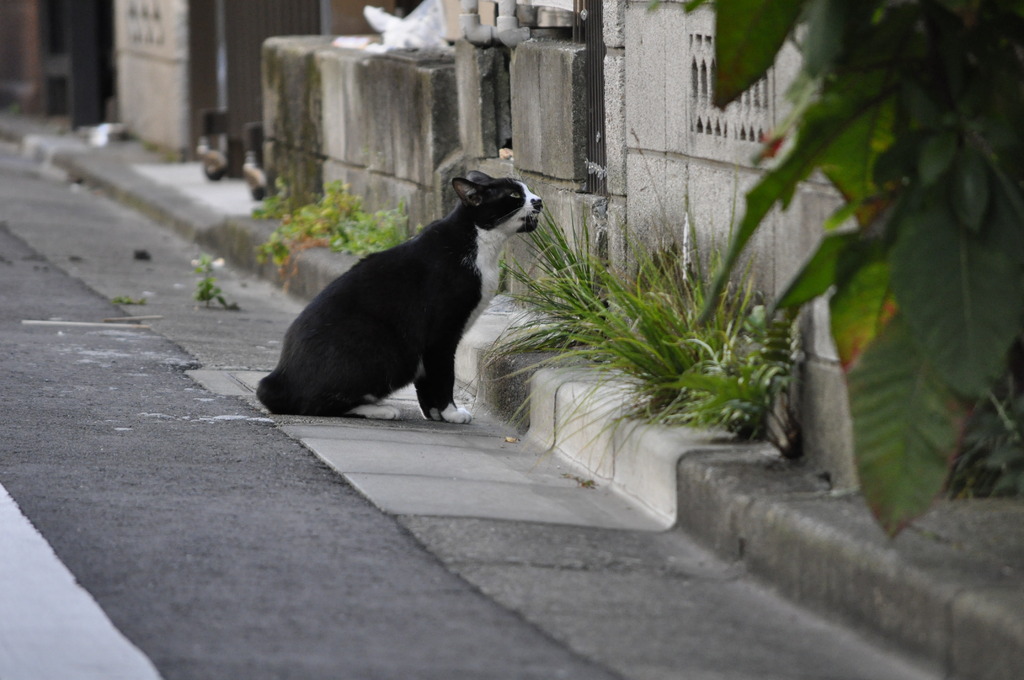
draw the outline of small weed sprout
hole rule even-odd
[[[597,489],[597,484],[594,480],[581,477],[580,476],[568,473],[562,473],[562,478],[574,481],[580,488],[587,489]]]
[[[227,302],[220,287],[216,283],[215,270],[224,266],[223,258],[214,259],[209,255],[204,253],[191,262],[195,273],[203,276],[197,281],[194,299],[205,304],[207,308],[211,308],[211,303],[216,301],[225,309],[235,311],[239,309],[238,304]]]

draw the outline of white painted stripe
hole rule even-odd
[[[31,524],[5,489],[0,485],[0,679],[10,680],[157,680],[160,676],[149,659],[117,630],[93,598],[79,585],[45,540]]]

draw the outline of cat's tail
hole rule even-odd
[[[260,380],[257,387],[256,395],[259,400],[272,414],[287,414],[295,412],[289,390],[278,372],[274,371]]]

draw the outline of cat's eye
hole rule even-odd
[[[512,198],[518,199],[522,197],[520,193],[518,192],[512,192],[511,195]]]

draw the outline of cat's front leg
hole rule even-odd
[[[417,376],[414,382],[420,407],[424,417],[428,419],[459,424],[471,423],[472,414],[467,410],[456,405],[453,398],[454,386],[454,349],[450,352],[443,352],[425,356]]]
[[[472,421],[472,414],[464,408],[457,406],[452,400],[445,406],[433,406],[426,404],[422,398],[419,399],[421,410],[425,418],[433,420],[459,424],[466,424]],[[419,388],[417,384],[417,393],[420,394]]]
[[[472,415],[466,408],[458,407],[453,403],[441,413],[442,419],[449,423],[467,424],[472,421]]]

